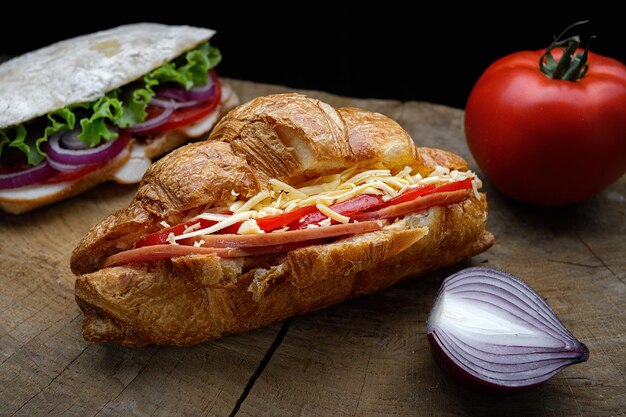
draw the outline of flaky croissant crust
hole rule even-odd
[[[323,102],[297,94],[282,94],[257,98],[233,110],[218,123],[207,141],[188,145],[169,154],[149,169],[129,207],[118,211],[90,230],[73,253],[71,263],[72,271],[80,276],[76,282],[76,300],[85,314],[83,334],[91,342],[111,341],[130,346],[157,344],[187,345],[258,327],[390,286],[405,278],[454,262],[483,251],[493,244],[493,236],[485,230],[487,210],[484,194],[446,207],[435,207],[422,214],[412,215],[380,231],[266,257],[222,259],[214,255],[192,255],[165,261],[99,269],[105,257],[131,247],[138,238],[159,229],[159,222],[177,223],[190,213],[210,207],[228,197],[233,191],[248,199],[266,187],[271,177],[294,184],[303,180],[347,168],[357,163],[380,163],[391,170],[409,166],[426,175],[438,164],[452,169],[467,170],[467,164],[462,158],[441,150],[416,147],[408,134],[394,121],[380,114],[353,108],[335,109]]]

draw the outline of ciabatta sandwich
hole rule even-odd
[[[223,112],[237,104],[237,98],[228,85],[220,83],[213,68],[222,60],[219,51],[207,42],[216,33],[211,29],[143,23],[123,26],[63,41],[13,59],[0,65],[0,209],[16,214],[75,195],[107,180],[128,183],[139,182],[153,159],[210,130]]]
[[[207,141],[187,145],[162,158],[148,170],[132,203],[92,228],[72,254],[71,267],[77,276],[75,297],[85,316],[82,333],[88,342],[114,342],[129,346],[156,345],[186,345],[203,342],[230,333],[242,332],[340,302],[345,299],[380,290],[408,278],[482,252],[493,244],[493,237],[485,228],[487,209],[486,196],[478,191],[481,183],[462,158],[441,150],[416,147],[408,134],[397,123],[380,114],[353,108],[335,109],[325,103],[297,94],[285,94],[257,98],[231,111],[219,122]]]

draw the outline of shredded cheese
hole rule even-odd
[[[290,202],[284,210],[284,211],[288,213],[292,211],[296,208],[298,207],[298,206],[297,202]]]
[[[370,170],[363,172],[352,177],[345,182],[356,183],[362,182],[373,177],[382,176],[390,176],[391,174],[390,170]]]
[[[321,193],[326,192],[332,191],[339,187],[342,181],[338,178],[328,182],[320,184],[316,184],[302,187],[298,190],[307,195],[313,195]]]
[[[276,201],[274,201],[271,205],[272,207],[277,209],[281,206],[282,202],[283,193],[280,193]]]
[[[329,218],[337,221],[344,224],[349,223],[350,219],[348,216],[344,216],[334,211],[327,206],[323,204],[317,204],[316,206],[318,210]]]
[[[377,180],[385,184],[387,184],[391,186],[395,186],[397,188],[401,188],[408,184],[408,180],[395,177],[382,177]]]
[[[255,213],[252,211],[243,212],[234,214],[226,219],[211,226],[207,228],[202,229],[188,233],[183,234],[175,237],[175,240],[181,240],[202,235],[207,234],[211,234],[241,221],[245,221],[252,217],[252,215]]]
[[[263,190],[246,202],[236,210],[231,210],[235,213],[239,213],[247,211],[253,208],[264,200],[271,196],[267,190]]]
[[[283,182],[276,179],[270,179],[269,184],[279,191],[285,191],[294,197],[299,198],[305,198],[309,196],[300,190],[298,190],[291,186]]]
[[[201,226],[199,222],[198,222],[186,228],[183,233],[189,233],[195,230],[198,230]]]
[[[326,227],[331,226],[332,222],[331,218],[327,218],[317,223],[322,227]]]
[[[230,217],[231,216],[227,214],[209,213],[203,213],[193,218],[192,220],[201,219],[203,219],[213,221],[218,221],[216,222],[222,221]]]
[[[265,233],[258,225],[256,221],[254,219],[251,219],[244,221],[239,228],[237,233],[240,234],[260,234]]]
[[[243,201],[235,201],[231,206],[230,204],[229,210],[232,212],[237,212],[237,210],[243,206],[245,202]]]
[[[368,184],[372,187],[375,188],[382,190],[385,194],[394,195],[396,194],[396,190],[392,187],[382,181],[378,180],[375,180]]]
[[[170,224],[169,225],[166,221],[162,221],[159,223],[163,228],[167,228],[171,227]]]
[[[283,213],[283,210],[278,209],[271,206],[267,206],[258,211],[256,218],[257,217],[258,218],[270,216],[275,216]]]
[[[232,189],[226,205],[234,214],[202,213],[191,219],[204,219],[217,222],[214,226],[202,229],[199,223],[188,227],[181,236],[175,237],[174,241],[216,232],[241,221],[238,234],[247,234],[264,233],[255,220],[260,218],[288,213],[302,207],[315,205],[319,211],[328,218],[316,224],[308,224],[308,228],[328,226],[334,221],[345,224],[350,222],[350,218],[332,210],[332,205],[346,201],[363,194],[380,195],[384,202],[412,188],[427,185],[439,185],[455,181],[461,181],[471,177],[473,193],[478,197],[478,189],[483,185],[472,171],[458,171],[438,166],[426,177],[416,173],[412,175],[413,169],[407,166],[395,173],[380,164],[380,163],[365,166],[355,165],[339,173],[331,174],[306,181],[297,186],[291,185],[277,179],[270,179],[268,183],[269,187],[247,200],[236,200],[239,195]],[[286,227],[272,232],[280,232],[288,230]]]
[[[176,235],[175,237],[174,233],[170,232],[168,235],[167,240],[170,244],[177,245],[179,244],[176,241]]]
[[[411,167],[405,166],[402,170],[395,175],[395,177],[400,178],[404,178],[409,176],[412,171],[412,169]]]

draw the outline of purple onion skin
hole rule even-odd
[[[437,342],[432,334],[428,332],[427,336],[433,358],[438,367],[447,375],[461,385],[468,389],[476,391],[485,392],[505,393],[519,391],[520,389],[500,386],[478,378],[469,373],[452,361],[446,354]],[[528,386],[527,389],[533,386]]]
[[[427,336],[434,361],[442,371],[460,385],[471,390],[485,393],[498,394],[505,394],[528,390],[537,386],[548,380],[562,369],[570,365],[587,361],[589,357],[589,350],[585,345],[572,336],[576,344],[576,348],[571,350],[579,355],[563,361],[563,365],[555,372],[545,378],[541,378],[532,383],[525,385],[514,386],[494,383],[486,379],[483,379],[469,372],[446,353],[441,344],[443,341],[435,336],[436,329],[431,328],[431,319],[429,316],[427,332]],[[500,273],[513,278],[527,287],[534,293],[533,290],[520,280],[505,272],[491,268],[479,267],[468,268],[468,269],[475,270],[481,269]],[[460,274],[456,273],[444,280],[440,289],[433,307],[437,305],[440,298],[445,289],[445,285],[448,280]],[[545,306],[554,316],[560,324],[560,321],[552,309],[544,302]]]
[[[491,394],[504,395],[529,390],[541,384],[542,382],[525,386],[514,387],[499,385],[490,382],[476,377],[459,366],[448,357],[437,342],[432,334],[427,334],[431,352],[434,360],[437,365],[443,372],[457,383],[469,390]],[[588,351],[585,346],[586,356],[577,362],[585,362],[588,358]]]

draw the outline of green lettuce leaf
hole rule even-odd
[[[118,99],[108,94],[97,100],[92,104],[90,109],[92,113],[90,117],[85,117],[80,120],[81,132],[76,136],[82,141],[92,147],[100,143],[102,139],[107,140],[111,140],[118,137],[117,132],[110,130],[107,126],[107,121],[117,125],[116,121],[123,113],[123,103]]]
[[[108,126],[127,128],[143,121],[147,116],[146,110],[150,101],[155,96],[154,87],[167,82],[182,84],[186,89],[207,84],[207,73],[221,61],[221,55],[218,49],[204,43],[180,57],[163,65],[149,73],[140,80],[110,92],[94,102],[74,104],[48,114],[43,128],[31,124],[14,126],[0,130],[0,157],[5,146],[16,148],[25,154],[29,164],[35,165],[43,161],[47,156],[41,148],[51,135],[61,131],[75,129],[77,120],[81,130],[77,137],[90,147],[98,145],[102,140],[109,141],[118,137],[118,133]]]
[[[8,129],[0,130],[0,156],[2,151],[3,146],[8,143],[9,147],[16,148],[23,152],[26,156],[29,164],[36,165],[43,161],[47,156],[41,149],[41,145],[46,142],[49,136],[63,130],[69,130],[74,129],[75,123],[75,116],[73,112],[66,108],[64,108],[47,114],[48,124],[43,130],[42,136],[38,138],[33,135],[29,136],[24,125],[19,125]]]
[[[27,134],[26,129],[21,125],[19,125],[14,127],[0,130],[0,155],[5,146],[8,144],[8,146],[15,147],[21,150],[29,157],[30,150],[28,146],[24,144],[25,139]]]

